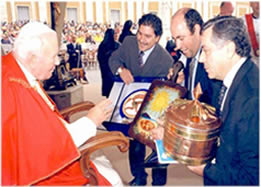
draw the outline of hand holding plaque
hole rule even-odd
[[[154,149],[155,149],[155,145],[153,141],[150,136],[150,131],[153,129],[158,127],[157,119],[161,117],[165,112],[171,102],[178,98],[185,96],[186,89],[179,85],[169,81],[154,80],[151,85],[147,94],[144,99],[138,112],[133,121],[129,130],[129,135],[134,138],[147,145]]]

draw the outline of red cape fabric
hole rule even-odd
[[[41,97],[29,84],[23,73],[12,54],[2,57],[2,185],[29,185],[33,184],[72,185],[78,185],[87,184],[88,180],[82,175],[79,164],[79,160],[80,154],[70,135],[58,117],[57,113],[52,111]],[[105,183],[104,186],[110,183]],[[103,176],[101,176],[103,182]]]
[[[259,46],[258,42],[254,28],[254,26],[252,14],[247,14],[245,15],[247,26],[248,31],[250,40],[252,45],[251,45],[253,49],[255,56],[260,56],[257,53],[258,49],[259,51]]]

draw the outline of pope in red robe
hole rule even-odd
[[[12,53],[2,57],[2,144],[2,185],[84,185],[89,183],[89,180],[83,176],[79,163],[80,153],[77,148],[70,133],[61,119],[62,118],[56,109],[52,110],[39,93],[32,87],[27,78],[24,71],[21,67]],[[111,185],[109,181],[98,170],[93,162],[93,169],[97,172],[99,185]]]

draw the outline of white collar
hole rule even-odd
[[[145,51],[144,50],[144,55],[149,55],[155,47],[155,45],[149,49]]]
[[[148,58],[152,51],[155,47],[155,45],[149,49],[145,51],[144,50],[144,54],[142,58],[144,63],[142,64],[145,64]]]
[[[197,53],[194,58],[195,58],[198,63],[199,59],[201,51],[201,45]]]
[[[20,60],[17,60],[17,62],[24,74],[30,85],[33,87],[35,86],[37,80],[36,79],[24,66],[23,64],[18,61]]]
[[[227,91],[229,89],[233,81],[233,80],[237,73],[240,68],[246,60],[246,57],[242,57],[231,69],[227,74],[224,79],[223,84],[227,87]]]

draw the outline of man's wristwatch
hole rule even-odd
[[[122,72],[123,68],[124,67],[119,67],[117,70],[117,74],[120,74]]]

